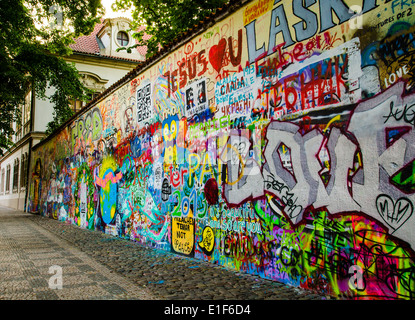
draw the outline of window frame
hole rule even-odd
[[[130,41],[129,36],[127,32],[120,30],[122,31],[118,31],[117,36],[117,41],[119,45],[124,47],[127,46]],[[126,38],[123,38],[122,35],[125,35]],[[126,41],[125,45],[124,42],[124,41]]]
[[[10,179],[11,167],[9,163],[6,167],[6,179],[5,192],[6,194],[10,192]]]
[[[5,168],[2,168],[1,171],[1,178],[0,193],[3,194],[4,194],[5,188]]]
[[[28,160],[28,156],[27,152],[22,155],[22,158],[20,166],[21,166],[20,171],[20,186],[21,190],[26,188],[27,180],[27,172]]]
[[[19,177],[20,165],[20,161],[17,157],[17,159],[15,159],[13,169],[12,189],[12,192],[15,193],[18,191],[19,185]]]

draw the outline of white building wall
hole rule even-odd
[[[35,99],[35,109],[33,129],[34,131],[43,132],[45,131],[48,123],[53,120],[53,104],[47,100],[43,100],[37,97]],[[54,92],[53,88],[47,88],[46,90],[46,94],[49,98],[53,93]]]
[[[24,210],[25,198],[26,194],[26,190],[25,186],[20,186],[22,171],[21,173],[22,158],[25,153],[29,154],[29,141],[16,150],[6,159],[1,163],[0,168],[0,182],[3,186],[0,190],[0,205],[20,210]],[[17,158],[19,161],[19,165],[17,177],[18,185],[17,189],[13,189],[14,165]],[[7,168],[10,164],[10,187],[9,191],[6,191],[6,178]],[[4,169],[5,176],[4,174],[4,180],[1,179],[3,170]]]
[[[5,206],[20,210],[24,210],[26,191],[25,187],[20,187],[21,165],[22,155],[27,152],[29,156],[29,140],[11,152],[13,153],[4,158],[0,164],[0,184],[3,183],[4,185],[0,192],[0,206]],[[132,64],[130,68],[116,59],[103,62],[101,61],[93,62],[89,59],[84,62],[75,62],[75,66],[80,73],[86,72],[97,75],[100,79],[107,81],[103,89],[106,89],[123,77],[135,67]],[[33,124],[33,131],[38,132],[45,132],[49,122],[53,120],[53,114],[54,110],[53,105],[48,99],[43,100],[36,96],[33,114],[34,115]],[[19,159],[18,188],[13,191],[13,176],[15,159]],[[5,190],[7,166],[10,165],[10,189],[7,193]],[[50,97],[54,92],[53,88],[46,88],[46,96]],[[34,146],[41,140],[33,136],[32,146]],[[1,173],[4,168],[5,179],[1,182]]]
[[[109,67],[105,65],[101,64],[92,64],[88,63],[76,62],[75,66],[80,73],[85,72],[89,72],[97,75],[103,80],[109,80],[105,85],[105,89],[106,89],[126,75],[131,69],[123,68],[119,66]]]
[[[109,67],[105,65],[92,64],[88,63],[76,62],[75,66],[80,73],[85,72],[89,72],[98,75],[101,79],[109,81],[105,85],[105,89],[123,77],[130,71],[130,69],[122,68],[119,66]],[[34,127],[34,131],[41,132],[45,131],[49,122],[53,120],[53,111],[54,113],[53,104],[47,100],[43,100],[37,97],[35,99],[35,112]],[[54,92],[53,88],[48,88],[46,91],[46,94],[49,98]]]

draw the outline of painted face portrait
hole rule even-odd
[[[197,84],[198,96],[198,101],[201,105],[201,103],[205,103],[206,101],[205,83],[206,82],[201,82]]]
[[[132,130],[133,128],[133,113],[132,108],[127,108],[124,113],[124,120],[125,132],[128,132]]]
[[[186,92],[186,110],[189,110],[193,108],[194,106],[194,97],[193,90],[192,88],[188,88]]]

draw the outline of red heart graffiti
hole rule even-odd
[[[227,43],[225,38],[222,38],[217,45],[212,46],[210,50],[209,51],[209,59],[211,64],[218,73],[222,67],[222,62],[225,52]]]

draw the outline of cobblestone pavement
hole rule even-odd
[[[241,300],[322,300],[331,298],[251,275],[242,273],[196,259],[181,256],[160,250],[149,248],[133,242],[108,235],[98,231],[86,230],[66,223],[35,215],[0,207],[0,299],[71,300],[99,299],[112,300]],[[62,267],[62,289],[50,289],[49,282],[56,273],[48,269],[55,265]]]
[[[81,250],[69,242],[55,234],[51,229],[44,228],[39,221],[47,219],[21,212],[0,208],[0,300],[87,300],[101,299],[110,300],[143,299],[156,299],[150,291],[138,285],[90,257],[88,253]],[[60,284],[54,280],[59,271],[55,266],[60,267],[62,272],[62,289],[50,289],[49,280],[52,288]],[[60,222],[54,221],[56,225]]]

